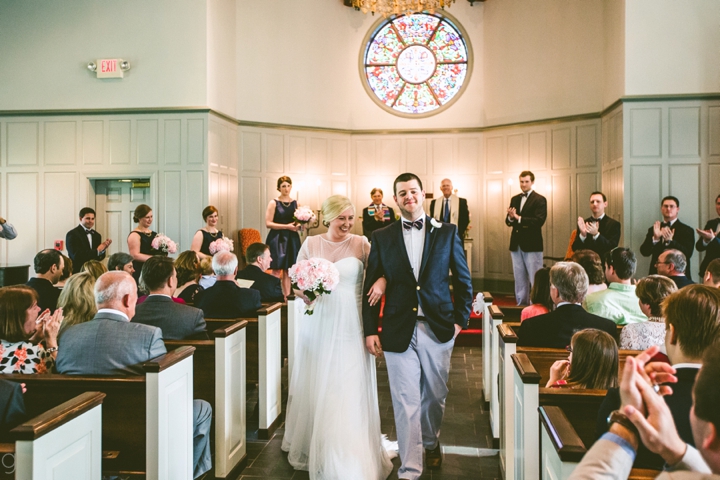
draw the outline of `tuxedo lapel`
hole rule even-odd
[[[430,217],[426,215],[425,220],[425,242],[423,250],[422,259],[420,270],[418,276],[418,282],[422,276],[423,272],[428,261],[430,257],[430,252],[432,249],[435,239],[437,235],[434,231],[435,227],[432,226],[430,222]]]
[[[397,230],[392,236],[397,245],[394,250],[397,250],[401,257],[403,262],[408,270],[412,271],[412,266],[409,259],[409,255],[406,248],[404,240],[403,233],[402,218],[398,221],[394,222],[388,228]]]

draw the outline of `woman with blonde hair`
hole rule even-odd
[[[572,338],[571,343],[567,348],[570,354],[567,360],[558,360],[551,366],[550,377],[545,388],[605,389],[618,387],[618,348],[615,340],[609,333],[596,329],[585,329],[575,333]]]
[[[97,280],[101,275],[108,271],[107,267],[102,263],[96,260],[89,260],[81,267],[81,272],[88,273],[92,278],[93,276],[93,281]]]
[[[661,352],[665,353],[666,324],[662,309],[662,302],[667,297],[678,290],[675,282],[662,275],[650,275],[639,280],[635,291],[641,311],[648,317],[648,322],[631,323],[624,326],[620,335],[620,349],[645,350],[651,346],[656,345],[660,346]]]
[[[322,204],[323,223],[328,227],[327,233],[309,237],[300,250],[298,261],[319,257],[332,262],[339,272],[339,281],[335,290],[316,299],[313,316],[302,323],[299,333],[296,364],[290,380],[285,433],[281,448],[288,453],[288,460],[295,469],[308,470],[312,479],[359,478],[370,480],[385,480],[392,470],[389,452],[382,440],[377,396],[374,358],[365,350],[361,311],[362,283],[370,249],[368,238],[350,233],[356,220],[354,206],[346,196],[333,195]],[[374,284],[369,294],[371,305],[377,303],[384,292],[386,282],[384,278]],[[302,292],[295,292],[303,298]]]
[[[83,323],[91,320],[97,312],[97,308],[94,296],[94,287],[96,280],[90,272],[81,272],[71,277],[67,282],[58,300],[58,307],[63,309],[64,319],[60,329],[60,336],[69,327],[74,325]]]

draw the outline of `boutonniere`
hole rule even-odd
[[[432,228],[430,233],[432,233],[433,232],[435,228],[441,228],[442,224],[435,219],[431,217],[430,221]]]

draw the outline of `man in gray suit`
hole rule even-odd
[[[161,330],[156,327],[130,322],[135,313],[137,299],[135,279],[125,271],[111,271],[102,275],[95,284],[95,300],[99,311],[91,321],[69,327],[62,336],[59,344],[56,368],[59,373],[75,375],[119,375],[128,374],[135,375],[143,373],[139,364],[166,353]],[[193,400],[194,427],[193,438],[194,479],[208,471],[212,466],[209,438],[212,418],[212,409],[209,403],[202,400]]]
[[[150,292],[145,301],[137,306],[133,323],[143,324],[161,328],[163,339],[184,339],[188,338],[201,339],[207,339],[206,324],[202,310],[190,306],[177,303],[171,297],[177,287],[177,277],[172,258],[159,256],[153,256],[143,264],[141,279]]]

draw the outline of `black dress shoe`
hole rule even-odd
[[[441,446],[438,441],[438,445],[433,450],[427,449],[425,450],[426,456],[426,464],[429,469],[436,469],[441,467],[443,459],[443,455]]]

